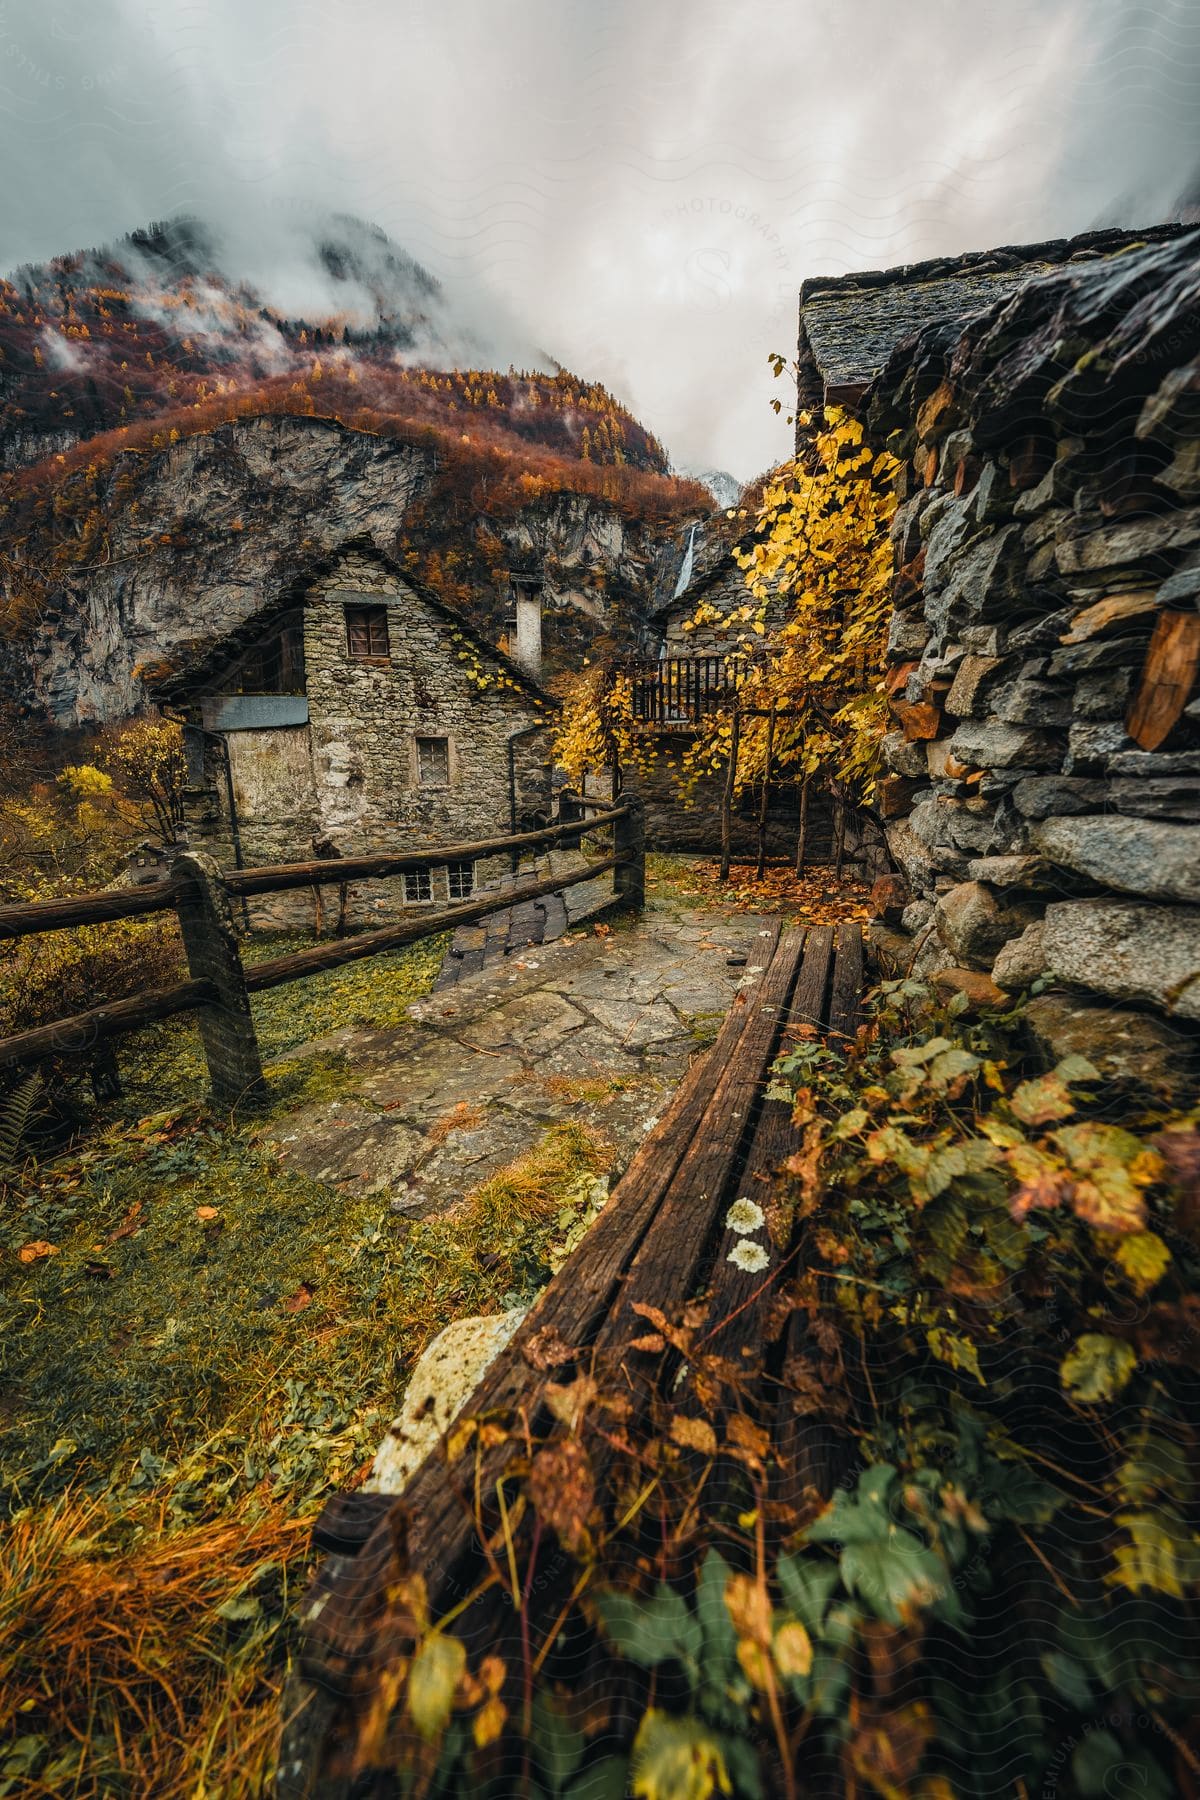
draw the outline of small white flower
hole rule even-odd
[[[765,1215],[761,1207],[749,1197],[743,1196],[736,1200],[730,1208],[725,1219],[725,1226],[739,1235],[748,1235],[760,1229],[765,1221]]]
[[[768,1267],[770,1259],[766,1249],[760,1244],[748,1241],[739,1243],[728,1255],[727,1260],[746,1273],[756,1273]]]

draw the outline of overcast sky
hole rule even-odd
[[[1169,215],[1200,167],[1200,4],[1188,0],[679,0],[0,0],[0,268],[94,243],[183,209],[210,216],[285,284],[296,230],[309,203],[351,211],[377,222],[447,284],[454,302],[487,327],[503,362],[541,345],[581,375],[606,381],[663,439],[680,465],[726,467],[743,479],[786,453],[788,433],[770,409],[769,351],[794,348],[796,293],[801,278]]]

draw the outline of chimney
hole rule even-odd
[[[516,662],[526,674],[535,680],[540,680],[542,665],[542,611],[541,582],[537,577],[513,576],[512,585],[515,601],[515,635],[513,655]]]

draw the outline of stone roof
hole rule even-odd
[[[977,314],[1014,293],[1032,279],[1070,263],[1111,258],[1139,245],[1162,242],[1190,228],[1184,225],[1169,224],[1136,230],[1105,230],[1033,245],[1014,246],[841,276],[819,276],[805,280],[800,289],[801,331],[826,389],[866,385],[881,370],[898,342],[934,322]]]
[[[355,553],[371,560],[459,633],[479,654],[502,668],[506,676],[543,707],[556,709],[562,704],[507,654],[489,641],[469,622],[368,538],[352,538],[304,566],[273,598],[247,615],[236,629],[219,638],[200,639],[192,644],[178,662],[147,682],[156,699],[183,704],[197,696],[281,614],[302,605],[309,589],[334,571],[345,556]]]

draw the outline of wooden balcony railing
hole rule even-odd
[[[708,716],[728,705],[744,677],[745,665],[741,659],[715,655],[695,655],[683,657],[667,657],[633,666],[631,670],[633,716],[637,720],[664,728],[697,726]]]

